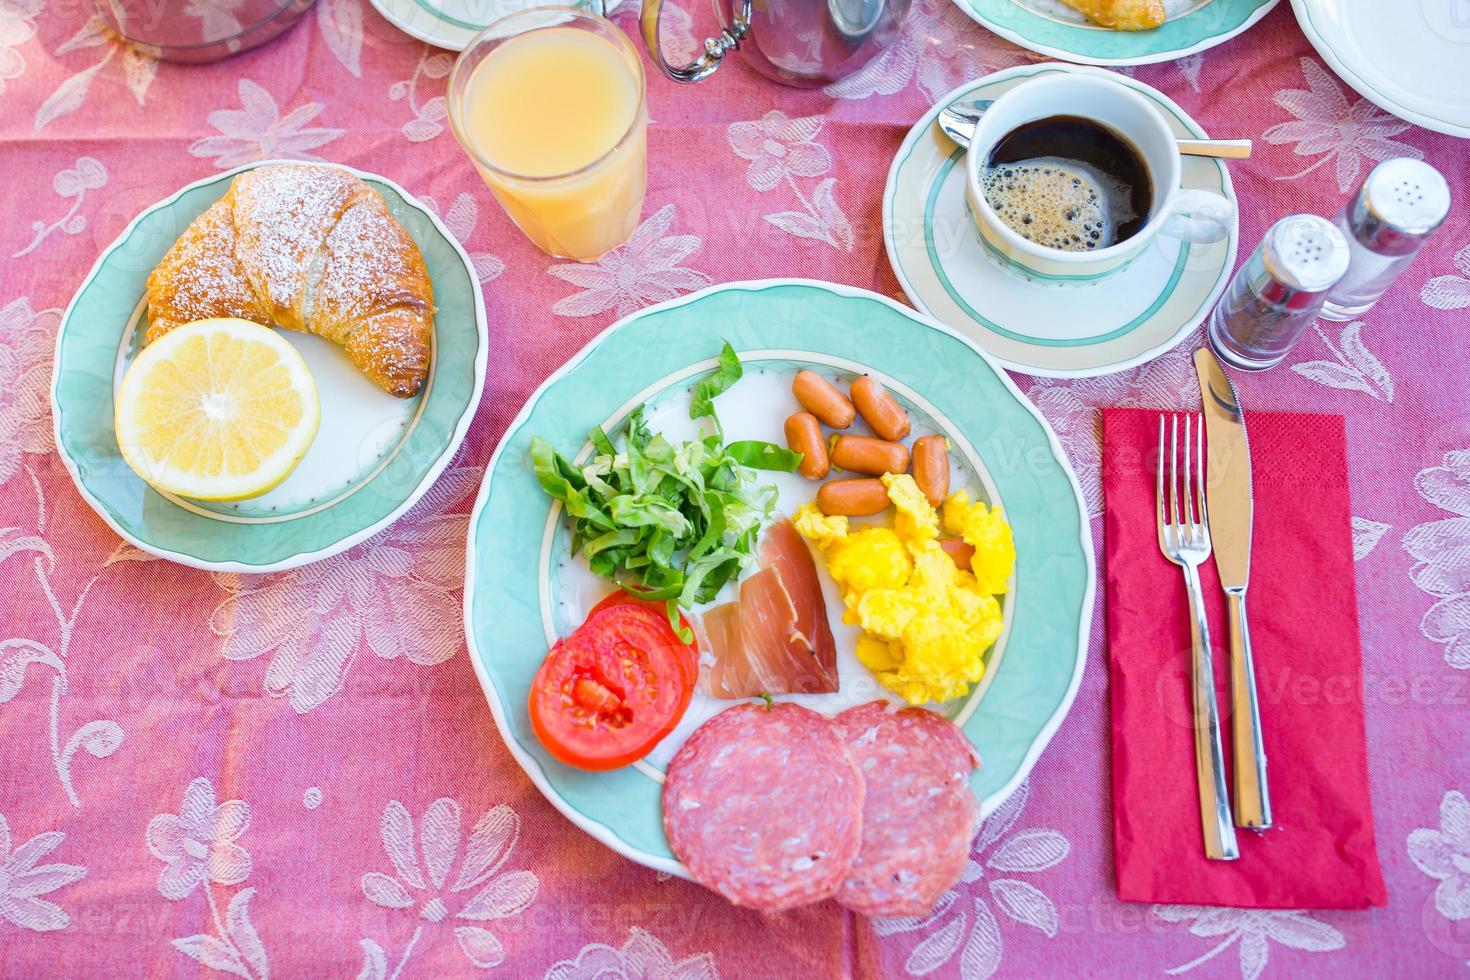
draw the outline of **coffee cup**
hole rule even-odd
[[[1235,205],[1217,192],[1181,188],[1182,163],[1176,136],[1160,114],[1142,94],[1105,74],[1064,73],[1032,78],[1003,93],[979,118],[965,159],[967,210],[985,247],[1002,261],[1027,278],[1053,284],[1087,284],[1124,269],[1161,235],[1195,243],[1220,241],[1231,235],[1236,219]],[[989,202],[982,183],[996,146],[1021,127],[1059,116],[1080,118],[1105,128],[1132,147],[1149,178],[1147,213],[1132,234],[1104,246],[1071,250],[1037,242],[1012,229]]]

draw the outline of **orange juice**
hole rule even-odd
[[[646,117],[641,64],[627,39],[607,22],[586,14],[562,14],[560,23],[545,10],[532,11],[543,25],[499,40],[471,66],[463,79],[458,65],[451,86],[451,116],[458,139],[477,164],[488,186],[514,221],[537,246],[552,255],[591,260],[626,241],[636,228],[646,185]],[[584,25],[601,21],[612,31],[608,37]],[[460,61],[472,56],[473,46]]]

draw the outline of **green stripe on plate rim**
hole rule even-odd
[[[414,0],[416,5],[440,20],[455,27],[477,33],[488,27],[490,23],[480,23],[461,20],[445,12],[436,5],[424,0]],[[559,2],[551,3],[517,5],[514,9],[503,9],[498,11],[496,18],[536,6],[564,6],[580,9],[588,7],[596,0],[559,0]]]
[[[1079,488],[1054,433],[1005,373],[963,336],[884,297],[861,290],[798,279],[723,285],[639,312],[607,329],[553,376],[528,400],[495,452],[472,514],[467,548],[466,627],[471,657],[507,746],[549,800],[584,830],[634,860],[671,873],[687,874],[666,846],[661,824],[658,785],[636,770],[584,773],[550,760],[529,728],[525,697],[545,646],[536,568],[551,504],[524,462],[532,433],[566,449],[583,444],[589,424],[612,415],[629,394],[708,357],[725,337],[739,350],[801,349],[839,353],[852,349],[854,325],[862,325],[863,358],[921,393],[973,443],[1004,501],[1018,541],[1014,619],[1006,649],[986,695],[964,728],[979,744],[985,763],[972,782],[989,813],[1023,780],[1073,701],[1085,659],[1094,585],[1091,534]]]
[[[1171,18],[1158,28],[1146,31],[1120,31],[1089,24],[1071,24],[1036,12],[1017,0],[954,0],[961,9],[983,25],[1022,46],[1061,58],[1074,58],[1100,64],[1139,64],[1175,59],[1220,43],[1253,25],[1280,0],[1213,0],[1182,16]]]
[[[1080,72],[1103,73],[1150,99],[1196,138],[1207,139],[1208,135],[1198,123],[1164,95],[1134,79],[1095,67],[1044,64],[1006,69],[959,86],[939,99],[909,131],[891,167],[885,186],[882,214],[886,251],[905,292],[921,310],[928,312],[923,301],[916,296],[911,277],[905,270],[901,252],[895,250],[892,243],[892,230],[895,217],[895,199],[902,181],[902,174],[944,106],[961,99],[970,98],[998,84],[1006,84],[1056,72]],[[950,296],[981,325],[1017,342],[1054,347],[1081,347],[1113,339],[1111,334],[1075,341],[1043,341],[993,325],[956,297],[952,286],[938,261],[932,235],[932,206],[936,188],[942,185],[942,174],[925,193],[926,205],[924,217],[925,251],[932,270]],[[1193,320],[1213,299],[1233,267],[1233,260],[1223,265],[1213,289],[1206,294],[1189,318]],[[1218,191],[1233,199],[1228,172],[1222,160],[1213,162],[1219,177]],[[1018,364],[1002,357],[1003,362],[1019,371],[1037,373],[1034,365]],[[1159,348],[1143,359],[1155,356],[1165,348]],[[1060,372],[1053,376],[1075,376],[1070,372]],[[1082,376],[1106,372],[1083,372]],[[1171,293],[1166,292],[1162,298],[1166,301]],[[1235,248],[1232,235],[1231,256]]]
[[[152,268],[196,216],[224,194],[235,174],[259,166],[290,161],[252,163],[191,184],[141,213],[101,255],[65,311],[58,333],[51,395],[57,448],[84,497],[117,532],[144,550],[193,566],[232,571],[269,571],[292,567],[336,553],[366,538],[400,515],[427,490],[463,439],[480,397],[486,361],[483,300],[467,254],[433,214],[390,180],[345,166],[376,189],[421,249],[434,286],[436,351],[427,398],[419,419],[394,456],[359,489],[328,508],[274,523],[236,523],[211,517],[204,509],[184,509],[146,485],[122,460],[113,431],[113,380],[122,331],[128,329]]]
[[[926,248],[933,270],[952,301],[973,319],[999,335],[1019,342],[1051,347],[1075,347],[1088,346],[1122,337],[1150,319],[1172,297],[1186,266],[1190,249],[1189,243],[1182,243],[1175,266],[1161,293],[1150,306],[1129,322],[1107,333],[1076,338],[1045,338],[1014,331],[997,324],[974,309],[955,289],[943,265],[939,260],[933,234],[933,212],[938,195],[946,178],[956,164],[965,157],[965,150],[956,150],[941,168],[934,181],[926,198],[924,217],[924,229]],[[1087,277],[1050,276],[1023,270],[1025,276],[1051,280],[1090,281],[1120,272],[1136,260],[1136,256],[1111,273]],[[991,243],[977,232],[975,236],[990,255],[997,260],[1017,269],[1023,268],[995,249]]]

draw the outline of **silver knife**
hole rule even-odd
[[[1237,826],[1263,831],[1271,827],[1272,819],[1253,658],[1246,613],[1253,515],[1251,461],[1244,419],[1234,387],[1217,358],[1208,348],[1200,348],[1194,356],[1204,407],[1204,416],[1208,438],[1206,502],[1215,566],[1228,603],[1231,656],[1232,726],[1234,766],[1234,818]]]

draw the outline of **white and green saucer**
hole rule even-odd
[[[883,197],[883,230],[889,259],[905,294],[918,308],[960,332],[1010,370],[1050,377],[1090,377],[1137,366],[1176,346],[1204,319],[1225,287],[1234,264],[1238,241],[1238,221],[1226,239],[1212,244],[1189,244],[1161,235],[1127,267],[1106,278],[1086,284],[1054,284],[1026,278],[987,250],[967,213],[964,186],[964,153],[934,125],[941,108],[961,99],[993,99],[1027,79],[1059,72],[1098,73],[1134,89],[1150,100],[1180,137],[1207,138],[1207,134],[1183,109],[1151,86],[1096,68],[1051,64],[1011,68],[965,84],[945,96],[909,131],[890,169]],[[1189,156],[1182,160],[1183,187],[1212,190],[1235,202],[1231,180],[1223,161]]]
[[[316,438],[300,464],[278,487],[254,499],[231,502],[195,501],[156,491],[139,478],[121,457],[114,433],[115,390],[147,330],[145,284],[150,271],[195,218],[224,194],[236,174],[267,163],[253,163],[191,184],[140,214],[101,255],[68,306],[58,332],[51,398],[57,448],[85,501],[124,538],[149,553],[195,567],[228,572],[274,572],[325,558],[351,547],[395,520],[425,493],[462,443],[478,402],[486,373],[488,340],[482,294],[470,258],[434,214],[391,180],[345,167],[377,190],[421,250],[431,278],[436,306],[430,375],[418,397],[398,400],[357,372],[341,349],[316,336],[280,331],[304,357],[317,384],[322,418]]]
[[[954,0],[958,8],[996,34],[1040,54],[1072,62],[1100,65],[1138,65],[1174,60],[1214,47],[1244,32],[1273,9],[1280,0],[1164,0],[1168,18],[1162,26],[1149,31],[1118,31],[1101,27],[1058,0]]]
[[[502,17],[535,7],[557,5],[589,10],[606,16],[613,12],[621,0],[370,0],[373,6],[383,17],[410,36],[435,46],[457,52],[465,49],[473,38],[492,23]]]

